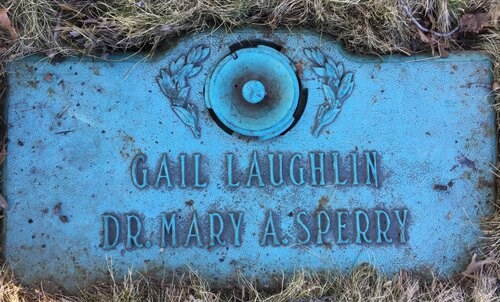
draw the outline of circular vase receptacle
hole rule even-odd
[[[256,45],[256,46],[235,50],[222,59],[215,68],[205,84],[205,102],[212,116],[220,126],[228,132],[264,140],[272,138],[283,133],[292,126],[297,118],[296,112],[299,107],[301,92],[299,79],[297,75],[295,66],[284,54],[272,47],[264,45]]]

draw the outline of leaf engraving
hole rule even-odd
[[[315,60],[318,65],[323,66],[325,63],[325,58],[319,49],[316,49],[314,53],[313,51],[313,56]]]
[[[160,87],[162,91],[167,97],[171,98],[175,97],[176,91],[175,85],[168,73],[165,69],[160,70],[160,75],[157,79],[160,85]]]
[[[187,63],[192,63],[197,61],[197,60],[201,55],[201,51],[200,47],[198,47],[191,49],[191,50],[188,54],[187,59]]]
[[[199,72],[201,72],[202,67],[200,66],[194,66],[192,70],[187,74],[187,77],[192,77],[196,76]]]
[[[342,76],[344,73],[344,66],[342,62],[339,62],[336,66],[337,74],[337,78],[343,77]]]
[[[313,67],[313,69],[314,73],[320,77],[326,77],[327,75],[327,70],[325,68],[319,67]]]
[[[210,50],[208,47],[200,46],[191,48],[186,55],[182,55],[168,64],[168,68],[161,68],[157,81],[161,90],[169,101],[172,109],[177,116],[192,132],[196,139],[201,136],[198,126],[198,120],[197,109],[195,105],[189,103],[189,93],[191,88],[189,85],[189,79],[199,74],[202,69],[201,63],[209,56]]]
[[[338,108],[333,108],[330,104],[326,103],[323,103],[318,110],[316,118],[316,124],[313,130],[313,135],[314,137],[318,137],[320,133],[320,132],[323,128],[324,127],[332,123],[340,111],[340,107]]]
[[[171,62],[170,67],[170,73],[173,74],[177,73],[180,69],[185,63],[185,58],[186,57],[182,56],[175,61]]]
[[[184,104],[187,100],[190,89],[190,87],[188,86],[183,88],[179,91],[177,98],[179,100],[180,104]]]
[[[187,77],[190,73],[192,70],[194,66],[193,64],[186,64],[181,68],[179,72],[178,72],[180,77]]]
[[[327,71],[326,74],[329,78],[338,78],[337,72],[337,68],[336,68],[335,64],[333,64],[329,62],[325,64],[326,70]]]
[[[334,92],[330,86],[324,84],[323,86],[323,90],[325,95],[326,101],[331,104],[335,103],[335,101],[336,97]]]
[[[323,129],[334,121],[337,115],[338,115],[345,100],[349,98],[353,91],[354,87],[354,73],[350,71],[345,71],[344,64],[341,62],[336,62],[331,58],[323,54],[319,49],[315,48],[316,49],[304,49],[305,56],[313,63],[312,70],[318,77],[323,78],[324,83],[322,87],[325,99],[325,102],[320,105],[316,114],[315,123],[313,126],[312,133],[314,137],[318,137]]]
[[[172,108],[177,116],[179,117],[184,124],[190,128],[196,138],[200,138],[200,133],[197,128],[197,116],[195,111],[194,110],[193,105],[189,104],[188,103],[187,108],[186,108],[179,106],[172,106]]]
[[[347,72],[342,78],[337,93],[337,98],[342,101],[343,101],[349,97],[354,87],[354,83],[353,78],[354,74],[351,72]]]

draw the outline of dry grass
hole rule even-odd
[[[469,13],[494,11],[497,0],[298,0],[279,1],[275,0],[117,0],[104,1],[84,0],[3,0],[14,26],[19,32],[19,38],[12,42],[7,31],[0,43],[10,45],[2,56],[10,58],[41,51],[48,54],[81,52],[97,54],[128,50],[154,50],[182,33],[223,27],[227,29],[247,25],[263,25],[269,28],[286,27],[309,27],[335,36],[346,44],[347,48],[358,52],[378,54],[397,51],[406,53],[427,49],[419,40],[415,25],[405,12],[405,5],[423,25],[438,31],[447,31],[456,26],[461,15]],[[458,35],[453,37],[454,47],[470,46],[470,36]]]
[[[96,285],[86,289],[75,296],[65,296],[61,294],[49,294],[44,292],[42,288],[30,289],[19,286],[10,272],[4,269],[0,273],[0,301],[73,301],[77,302],[98,301],[202,301],[216,302],[221,301],[262,301],[277,302],[300,301],[440,301],[500,301],[500,297],[497,292],[497,279],[492,277],[490,272],[481,275],[481,277],[466,279],[462,277],[457,277],[452,280],[442,280],[434,279],[426,280],[403,271],[392,278],[388,278],[367,265],[362,265],[349,274],[329,273],[316,274],[298,271],[288,280],[283,279],[282,286],[271,291],[264,291],[256,287],[255,283],[242,277],[240,281],[240,286],[236,286],[231,289],[214,289],[209,287],[208,283],[198,277],[195,273],[182,277],[173,279],[153,280],[147,277],[126,275],[122,280],[116,280],[111,276],[109,283]]]
[[[24,288],[19,285],[15,280],[12,272],[4,267],[0,267],[0,301],[7,301],[11,302],[24,301],[27,293]]]
[[[492,57],[496,82],[500,83],[500,0],[229,0],[0,0],[0,13],[6,9],[13,28],[3,27],[0,17],[0,70],[10,60],[35,53],[43,53],[51,57],[70,54],[89,54],[105,58],[108,54],[126,51],[148,51],[153,53],[170,45],[180,34],[218,28],[229,30],[245,25],[261,25],[272,29],[280,27],[294,28],[299,27],[311,28],[337,37],[347,49],[359,53],[380,55],[395,52],[410,54],[423,51],[435,50],[444,55],[446,51],[466,49],[485,49]],[[211,289],[205,281],[193,274],[183,278],[159,280],[138,276],[117,280],[111,275],[107,284],[98,284],[83,291],[76,297],[46,294],[42,287],[30,289],[21,286],[8,269],[0,269],[0,301],[267,301],[500,301],[498,279],[500,271],[500,202],[496,213],[484,222],[486,245],[497,263],[478,267],[468,276],[460,275],[450,279],[433,278],[429,280],[403,271],[392,279],[381,275],[368,266],[361,266],[349,274],[328,273],[318,274],[298,272],[289,280],[283,280],[283,286],[272,291],[265,291],[256,287],[256,282],[242,278],[239,285],[230,290]],[[455,29],[463,14],[489,13],[489,22],[479,33],[465,32],[460,28],[452,34],[445,34]],[[419,32],[418,26],[428,29],[436,34]],[[500,105],[500,84],[497,85],[497,101]],[[0,76],[0,97],[5,88]],[[500,170],[492,166],[492,172],[500,175]]]

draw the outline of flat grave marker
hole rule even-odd
[[[387,56],[379,59],[346,54],[338,43],[310,32],[275,32],[241,31],[229,34],[218,32],[184,38],[177,46],[152,59],[140,56],[116,57],[109,62],[75,57],[53,65],[39,57],[26,58],[9,64],[7,98],[8,154],[4,169],[3,190],[8,201],[5,228],[5,257],[26,282],[51,281],[69,290],[107,276],[110,260],[116,273],[125,273],[130,268],[162,275],[163,271],[193,269],[217,284],[237,279],[238,273],[264,280],[301,268],[319,271],[335,269],[348,270],[367,261],[388,274],[406,270],[431,269],[446,276],[463,270],[472,253],[480,250],[480,220],[491,212],[494,199],[494,178],[489,165],[496,162],[497,148],[494,112],[488,86],[492,84],[491,64],[486,56],[476,53],[458,53],[446,58]]]

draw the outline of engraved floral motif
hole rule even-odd
[[[181,55],[178,59],[171,62],[168,68],[162,68],[160,71],[160,76],[157,77],[157,81],[162,91],[169,100],[171,107],[176,115],[180,118],[183,123],[190,128],[196,138],[200,138],[200,131],[198,125],[197,109],[196,106],[188,102],[188,98],[190,90],[188,79],[195,76],[201,72],[202,66],[200,65],[209,55],[211,49],[201,46],[191,48],[187,55]]]
[[[352,93],[354,86],[354,73],[350,71],[345,71],[344,66],[342,62],[336,62],[331,58],[324,55],[319,49],[316,48],[312,49],[304,49],[305,56],[316,65],[311,68],[315,74],[324,79],[323,90],[325,98],[325,102],[321,104],[317,112],[313,129],[313,136],[318,137],[322,129],[333,122],[340,111],[343,104],[347,98],[349,98]]]

